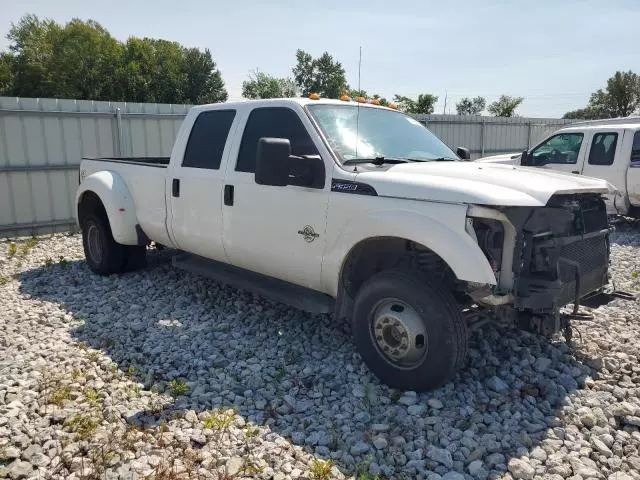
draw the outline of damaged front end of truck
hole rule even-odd
[[[476,305],[482,310],[497,314],[500,319],[515,324],[524,329],[545,335],[551,335],[561,330],[570,338],[570,320],[587,317],[578,310],[582,303],[601,304],[615,297],[634,298],[621,292],[604,292],[609,282],[610,236],[612,229],[608,222],[605,202],[600,194],[591,193],[553,195],[544,207],[505,207],[500,209],[477,206],[471,206],[468,213],[473,233],[496,274],[497,285],[490,289],[486,288],[471,289],[469,293]],[[573,311],[560,313],[567,304],[573,304]]]

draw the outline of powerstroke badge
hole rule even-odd
[[[303,229],[298,231],[297,233],[303,236],[304,240],[308,243],[312,243],[315,239],[319,237],[319,234],[315,232],[315,231],[312,226],[307,225]]]

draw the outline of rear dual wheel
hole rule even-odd
[[[119,244],[114,239],[106,216],[93,213],[85,217],[82,224],[83,248],[88,266],[93,272],[103,275],[135,270],[144,267],[146,263],[146,246],[132,246]]]
[[[377,274],[363,284],[355,299],[353,321],[353,329],[356,346],[368,367],[384,383],[395,388],[420,391],[433,389],[451,380],[465,362],[467,351],[467,328],[459,308],[452,296],[441,288],[422,279],[419,274],[401,270],[389,270]]]

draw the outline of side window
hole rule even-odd
[[[532,164],[535,166],[547,164],[576,164],[583,139],[583,133],[565,133],[556,135],[550,138],[545,142],[537,147],[531,152]]]
[[[196,119],[192,128],[187,144],[182,164],[183,167],[210,169],[216,170],[220,167],[222,156],[227,139],[235,114],[235,110],[213,110],[200,113]]]
[[[631,164],[635,167],[640,167],[640,130],[635,132],[632,146],[631,159]]]
[[[606,166],[613,164],[614,160],[618,135],[617,133],[596,133],[593,138],[588,160],[588,164]]]
[[[254,172],[258,142],[260,138],[265,137],[286,138],[290,140],[292,155],[317,155],[318,152],[309,134],[298,116],[293,110],[283,107],[264,107],[254,109],[250,114],[246,124],[240,145],[236,167],[236,171],[247,172]]]

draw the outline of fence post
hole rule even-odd
[[[481,145],[481,157],[484,157],[485,151],[485,122],[481,121],[480,141]]]
[[[118,156],[122,157],[124,149],[123,142],[123,138],[122,119],[121,110],[118,106],[116,109],[116,118],[118,138]]]
[[[528,128],[527,147],[527,151],[531,146],[532,128],[532,124],[530,121],[528,124]]]

